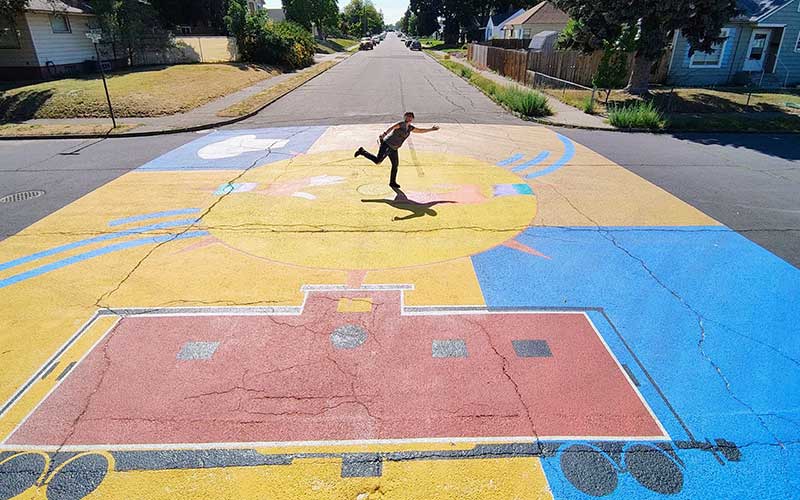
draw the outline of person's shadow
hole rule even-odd
[[[394,199],[362,199],[362,203],[383,203],[397,209],[411,212],[407,215],[402,217],[394,217],[393,221],[401,221],[413,219],[425,216],[429,216],[434,217],[438,215],[432,207],[441,204],[457,203],[453,201],[440,200],[424,203],[414,201],[409,199],[405,193],[400,188],[392,188],[396,195]]]

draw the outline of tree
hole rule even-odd
[[[134,64],[136,56],[142,51],[152,48],[162,48],[170,44],[169,34],[160,28],[160,20],[157,12],[150,4],[135,0],[89,0],[89,3],[98,19],[104,35],[104,42],[110,43],[114,59],[119,57],[118,49],[124,50],[125,54],[130,64]]]
[[[633,63],[627,89],[631,94],[647,94],[652,66],[662,54],[669,41],[671,34],[678,30],[688,39],[691,51],[710,52],[714,44],[721,41],[719,37],[722,28],[736,13],[735,0],[553,0],[556,6],[568,13],[589,35],[594,48],[603,48],[605,43],[614,43],[620,39],[624,29],[638,27]]]
[[[201,31],[207,31],[217,33],[225,33],[225,24],[224,17],[228,11],[229,0],[149,0],[149,4],[156,10],[163,21],[167,26],[185,25],[205,28]]]
[[[342,14],[343,22],[347,26],[349,34],[355,36],[367,36],[382,31],[384,26],[383,14],[377,10],[371,0],[351,0],[349,4],[345,6]]]
[[[28,0],[0,0],[0,16],[6,19],[12,19],[17,13],[22,12],[27,5]]]
[[[310,31],[313,23],[323,32],[330,29],[336,28],[339,20],[339,9],[336,0],[283,0],[283,6],[287,19],[296,22]]]

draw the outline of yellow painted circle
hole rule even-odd
[[[352,152],[333,152],[307,155],[255,168],[235,182],[248,187],[228,194],[204,219],[213,235],[231,247],[258,257],[303,267],[348,270],[397,268],[428,264],[477,254],[511,239],[527,227],[535,216],[537,204],[521,178],[502,168],[471,158],[417,151],[415,164],[403,150],[398,180],[407,199],[379,187],[388,184],[390,161],[378,167],[361,158],[352,158]]]

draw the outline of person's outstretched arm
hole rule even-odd
[[[412,132],[417,133],[426,133],[435,131],[439,130],[439,126],[438,125],[434,125],[434,126],[430,128],[426,128],[414,127],[412,131]]]

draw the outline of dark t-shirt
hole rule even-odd
[[[411,133],[414,128],[414,126],[405,122],[401,122],[397,124],[400,127],[393,131],[392,134],[385,139],[386,144],[392,148],[396,150],[400,148]]]

